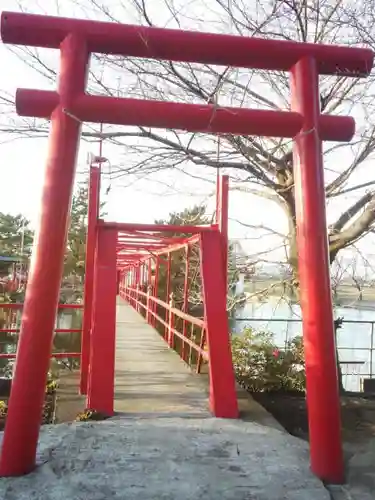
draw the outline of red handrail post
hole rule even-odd
[[[147,306],[146,313],[146,320],[148,324],[151,324],[151,317],[152,319],[151,310],[151,303],[150,296],[152,296],[152,285],[150,284],[147,285],[147,289],[146,306]]]
[[[140,265],[138,262],[135,269],[135,289],[137,289],[140,283]]]
[[[150,258],[148,259],[147,260],[147,267],[148,265],[147,274],[147,280],[148,284],[147,291],[148,294],[147,299],[147,322],[151,325],[152,318],[151,309],[153,305],[150,299],[150,295],[152,297],[153,292],[152,277],[152,259]]]
[[[171,252],[168,252],[167,263],[166,287],[166,297],[165,301],[167,304],[170,298],[171,288],[171,265],[172,261],[171,257]],[[169,328],[165,327],[164,338],[166,339],[168,335],[168,329]],[[166,308],[165,313],[165,321],[169,320],[168,319],[168,311]]]
[[[291,70],[292,109],[302,114],[304,118],[303,127],[295,139],[293,155],[299,267],[300,291],[305,351],[311,466],[314,473],[320,478],[329,482],[341,483],[344,478],[344,471],[341,438],[340,404],[338,386],[333,313],[330,280],[325,195],[322,143],[318,129],[320,111],[319,78],[316,61],[311,58],[302,58]]]
[[[28,285],[26,292],[17,357],[0,460],[0,476],[13,476],[25,474],[33,470],[35,466],[36,451],[45,393],[45,387],[50,361],[52,339],[55,323],[63,265],[69,209],[73,188],[77,150],[81,129],[81,122],[69,114],[69,109],[77,94],[85,92],[88,52],[85,42],[77,35],[70,34],[64,39],[60,46],[60,58],[59,103],[52,113],[51,118],[50,146],[47,162],[38,230],[34,242]],[[30,387],[30,380],[34,381]]]
[[[174,325],[174,317],[172,309],[174,308],[174,302],[173,293],[171,293],[169,302],[169,306],[168,313],[169,311],[168,330],[168,335],[167,339],[169,347],[174,348],[174,331],[173,333]]]
[[[114,409],[114,383],[115,361],[116,315],[116,293],[117,287],[116,254],[117,230],[102,228],[98,232],[97,251],[96,256],[92,331],[89,374],[87,404],[88,408],[102,412],[108,415],[113,415]]]
[[[136,308],[136,291],[135,293],[136,281],[137,276],[136,273],[136,266],[133,266],[132,269],[132,304],[133,308]]]
[[[90,338],[92,315],[93,289],[94,283],[94,268],[95,254],[97,235],[97,222],[99,215],[100,179],[100,169],[92,165],[90,167],[88,206],[88,221],[86,241],[85,273],[84,290],[84,307],[83,316],[81,358],[80,389],[80,394],[87,394],[87,384],[90,349]]]
[[[155,271],[154,292],[154,296],[157,300],[158,296],[159,282],[160,262],[160,257],[156,255],[155,262]],[[153,304],[153,310],[154,314],[152,317],[152,326],[155,327],[156,325],[157,304],[155,301]]]
[[[130,270],[129,285],[129,303],[133,308],[133,295],[134,277],[134,266],[132,266]]]
[[[201,247],[201,268],[208,348],[209,356],[210,391],[210,408],[215,417],[228,418],[238,418],[238,409],[235,378],[233,368],[226,304],[226,297],[227,293],[222,262],[222,241],[220,231],[213,231],[209,233],[202,233],[200,237]]]
[[[139,295],[140,287],[139,281],[136,285],[135,292],[136,296],[136,300],[135,307],[137,312],[138,312],[139,314],[141,309],[139,304],[140,298],[140,293]]]

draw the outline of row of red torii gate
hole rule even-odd
[[[373,67],[373,52],[369,49],[332,46],[120,24],[17,13],[2,12],[1,33],[3,43],[58,49],[60,54],[60,67],[57,91],[17,89],[16,108],[19,115],[51,120],[48,155],[41,204],[39,225],[34,245],[11,395],[0,460],[0,475],[21,475],[34,469],[37,444],[59,294],[68,218],[82,123],[87,122],[174,129],[215,134],[253,135],[294,139],[293,158],[301,300],[306,367],[311,463],[312,470],[325,481],[342,482],[344,475],[340,430],[340,410],[338,394],[327,241],[322,141],[350,141],[356,127],[351,117],[320,114],[319,75],[366,77]],[[226,314],[227,192],[223,187],[219,200],[217,224],[183,229],[192,233],[192,240],[169,241],[157,238],[157,232],[177,232],[180,228],[133,224],[121,224],[97,220],[98,189],[93,181],[90,188],[90,217],[87,243],[81,392],[88,392],[88,405],[110,411],[113,398],[113,345],[115,317],[115,302],[118,284],[128,300],[133,301],[137,283],[127,276],[147,258],[143,252],[160,252],[167,242],[166,256],[175,248],[199,241],[205,313],[203,326],[206,333],[210,379],[210,403],[213,414],[219,417],[234,418],[238,416]],[[91,53],[290,72],[291,111],[256,110],[89,95],[85,90]],[[221,187],[228,181],[222,177]]]

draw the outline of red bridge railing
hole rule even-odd
[[[136,311],[143,315],[148,323],[152,326],[156,326],[156,322],[164,328],[164,339],[172,349],[176,349],[176,338],[180,340],[181,348],[177,351],[181,358],[190,366],[194,364],[196,373],[201,373],[202,360],[209,361],[209,353],[204,348],[206,344],[206,325],[205,321],[185,313],[175,307],[171,304],[152,296],[149,292],[145,292],[136,287],[129,287],[120,285],[120,296],[136,309]],[[178,317],[181,321],[182,325],[182,332],[175,327],[175,321]],[[157,314],[155,305],[162,309],[164,314]],[[194,341],[197,336],[199,340],[199,345]],[[195,352],[195,356],[191,355]]]
[[[10,313],[6,318],[3,318],[3,323],[11,326],[0,328],[0,348],[2,348],[2,334],[6,333],[15,334],[20,334],[20,328],[15,328],[13,327],[19,319],[14,313],[18,311],[22,311],[23,307],[23,303],[0,303],[0,311],[4,310]],[[81,351],[77,352],[55,352],[51,353],[51,358],[60,359],[66,359],[70,358],[81,359]],[[82,334],[82,328],[71,328],[67,329],[59,328],[54,328],[54,334],[69,334],[73,333],[78,334]],[[83,304],[59,304],[58,309],[61,310],[83,310]],[[8,353],[0,352],[0,359],[10,359],[8,360],[16,359],[17,355],[16,353]]]

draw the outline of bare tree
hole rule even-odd
[[[116,3],[91,0],[76,0],[70,2],[85,15],[116,22],[140,22],[145,25],[234,33],[240,36],[256,36],[316,43],[375,44],[375,8],[370,1],[330,0],[252,0],[245,2],[238,0],[194,0],[188,3],[181,0],[131,0]],[[140,128],[127,129],[107,127],[101,137],[116,145],[124,160],[114,167],[114,174],[119,177],[137,172],[149,174],[165,169],[175,169],[188,176],[209,178],[218,169],[230,175],[237,188],[275,203],[288,223],[288,231],[281,244],[287,246],[287,260],[292,270],[293,281],[298,281],[293,163],[290,141],[228,135],[217,137],[201,134]],[[270,109],[289,109],[289,89],[288,76],[282,73],[256,72],[229,67],[225,68],[193,64],[182,64],[154,60],[94,55],[92,62],[89,86],[92,93],[194,103],[212,103],[216,106],[259,107]],[[331,264],[340,251],[356,242],[371,231],[375,218],[375,181],[363,177],[363,167],[373,159],[375,144],[375,104],[373,78],[362,80],[336,76],[321,78],[321,112],[353,114],[360,125],[351,146],[339,144],[325,144],[326,197],[329,208],[334,207],[336,215],[328,229]],[[45,136],[48,124],[38,121],[19,120],[8,114],[13,98],[5,93],[0,94],[4,109],[0,119],[0,130],[14,137]],[[56,69],[44,53],[26,48],[12,49],[31,67],[53,82],[56,78]],[[98,131],[86,125],[83,133],[86,140],[98,139]]]
[[[339,289],[346,277],[347,279],[349,275],[350,263],[347,263],[342,256],[338,256],[335,261],[331,267],[331,285],[333,297],[335,300],[338,299],[339,293]]]

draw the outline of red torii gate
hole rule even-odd
[[[209,354],[207,358],[209,371],[209,408],[214,416],[222,418],[237,418],[239,414],[228,328],[226,307],[227,295],[227,267],[228,237],[227,233],[229,176],[218,176],[216,195],[216,223],[207,225],[171,225],[105,222],[99,218],[100,169],[93,165],[98,162],[96,157],[90,167],[88,210],[88,231],[86,243],[85,300],[82,335],[80,392],[87,395],[86,407],[98,410],[109,416],[114,415],[114,388],[116,317],[116,293],[129,301],[139,312],[144,311],[144,303],[141,310],[140,293],[146,300],[145,319],[155,328],[157,319],[156,304],[167,306],[164,319],[168,322],[168,344],[173,349],[176,332],[173,328],[176,311],[169,302],[171,286],[171,252],[184,249],[186,257],[184,288],[184,309],[183,338],[188,339],[187,322],[196,319],[187,314],[189,286],[189,257],[192,243],[199,245],[205,316],[198,361],[196,368],[199,372],[202,361],[202,346],[207,343]],[[166,288],[166,302],[153,300],[158,298],[158,276],[162,260],[167,263]],[[182,341],[181,356],[186,363],[185,355],[186,343],[192,347],[191,339]],[[153,293],[144,293],[139,287],[146,283],[153,288]],[[153,257],[155,265],[154,287],[152,283],[151,261]],[[174,236],[183,230],[193,236]],[[196,320],[195,326],[201,326],[202,320]],[[168,257],[165,261],[161,256],[167,252]],[[147,275],[143,273],[148,266]]]
[[[34,466],[39,427],[64,255],[67,222],[74,178],[76,158],[82,121],[183,129],[192,131],[285,137],[294,138],[294,169],[299,266],[306,366],[310,437],[311,466],[314,472],[325,481],[339,482],[343,480],[343,465],[340,434],[340,418],[329,271],[322,150],[322,140],[349,141],[355,132],[352,118],[321,115],[319,101],[319,74],[355,77],[369,75],[373,64],[373,54],[371,50],[222,35],[4,12],[1,19],[1,34],[4,43],[60,49],[60,75],[57,92],[19,89],[15,98],[19,115],[51,119],[50,147],[47,162],[39,227],[36,237],[29,277],[12,391],[0,462],[0,474],[13,475],[29,472]],[[89,57],[92,52],[109,54],[291,72],[292,111],[288,112],[215,107],[211,105],[194,105],[86,95],[85,91]]]

